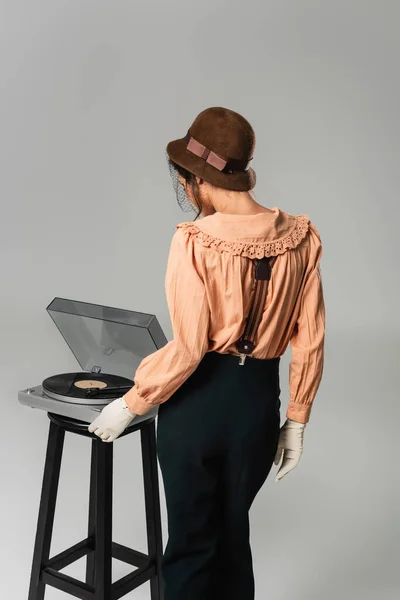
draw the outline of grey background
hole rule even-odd
[[[169,340],[171,331],[164,293],[164,275],[170,240],[177,222],[192,218],[177,208],[164,158],[166,142],[184,134],[197,113],[209,106],[222,105],[243,113],[257,130],[257,148],[254,164],[258,177],[256,199],[264,205],[311,216],[324,241],[322,268],[327,312],[326,367],[305,437],[305,449],[299,467],[278,483],[274,483],[275,467],[252,507],[251,518],[258,599],[282,600],[341,599],[393,600],[399,596],[399,441],[398,369],[400,324],[398,314],[399,78],[399,5],[397,1],[341,0],[330,2],[305,0],[172,2],[79,0],[4,0],[0,2],[1,325],[1,495],[0,596],[15,600],[26,599],[48,427],[47,414],[17,405],[17,390],[39,383],[51,374],[77,368],[73,358],[44,309],[55,295],[157,314]],[[52,553],[60,551],[85,537],[89,463],[89,441],[73,436],[66,439]],[[115,540],[145,551],[144,511],[138,437],[130,436],[115,443]],[[288,351],[282,360],[282,411],[287,405]],[[147,584],[128,597],[150,598]],[[82,577],[84,566],[82,561],[65,572]],[[66,596],[48,588],[48,600]],[[115,577],[125,574],[125,566],[115,564]]]

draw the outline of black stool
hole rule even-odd
[[[83,600],[117,600],[150,579],[151,600],[163,600],[160,570],[162,555],[162,540],[156,448],[155,417],[137,423],[133,422],[120,437],[140,429],[141,440],[148,547],[148,555],[112,542],[112,491],[113,469],[113,443],[106,443],[88,431],[88,423],[49,413],[50,425],[32,568],[28,600],[43,600],[47,584]],[[92,438],[88,534],[87,538],[52,558],[49,557],[64,439],[66,431]],[[86,581],[82,582],[59,571],[87,554]],[[112,557],[139,568],[112,584],[111,578]]]

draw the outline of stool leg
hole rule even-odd
[[[155,422],[153,421],[141,429],[141,438],[145,503],[148,546],[148,554],[150,559],[156,566],[156,576],[150,580],[151,600],[163,600],[163,591],[161,577],[161,565],[163,552],[159,489],[157,462],[156,443]]]
[[[42,487],[37,527],[32,566],[28,600],[43,600],[45,592],[45,584],[40,581],[41,571],[46,564],[49,558],[50,549],[57,495],[65,431],[62,427],[50,422],[46,455]]]
[[[94,487],[95,491],[95,497],[94,501],[95,509],[95,515],[93,519],[95,543],[94,560],[94,578],[95,596],[96,600],[111,600],[112,574],[112,506],[113,492],[112,488],[113,482],[113,443],[104,442],[98,438],[95,441],[94,459],[95,481]]]
[[[91,459],[90,479],[89,502],[88,529],[88,537],[92,538],[93,542],[93,551],[88,553],[86,561],[86,583],[91,586],[95,586],[95,555],[94,551],[95,543],[95,533],[96,535],[95,526],[96,504],[96,480],[97,440],[92,438]]]

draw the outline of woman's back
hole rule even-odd
[[[182,223],[177,228],[183,228],[194,238],[194,264],[204,282],[211,314],[209,328],[210,350],[226,353],[237,354],[236,343],[242,333],[249,310],[255,285],[253,261],[248,258],[260,258],[264,256],[277,256],[272,272],[267,299],[258,331],[257,340],[252,356],[258,358],[273,358],[283,354],[292,335],[300,307],[301,292],[310,262],[315,260],[321,246],[318,233],[305,214],[293,217],[276,208],[273,213],[262,213],[258,215],[229,215],[218,213],[203,219],[198,223]],[[194,329],[187,331],[190,336]]]

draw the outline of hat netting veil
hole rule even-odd
[[[166,152],[166,157],[173,186],[176,196],[178,204],[182,211],[187,212],[191,212],[195,210],[195,208],[189,199],[186,193],[184,185],[180,182],[179,177],[179,172],[174,163],[170,159]]]

